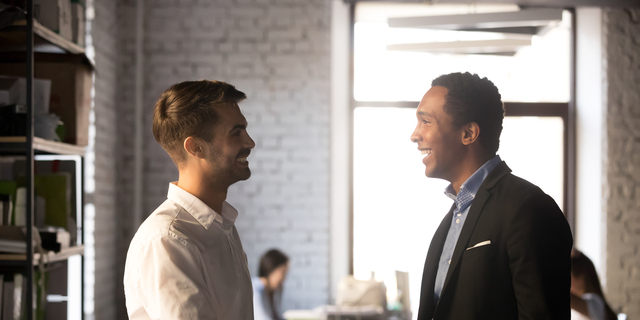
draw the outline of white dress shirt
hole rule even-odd
[[[125,266],[124,283],[127,310],[130,320],[153,319],[218,319],[249,320],[253,318],[252,284],[247,265],[247,259],[234,224],[238,212],[225,201],[222,207],[222,213],[218,214],[199,199],[171,182],[166,201],[155,210],[138,229],[129,247]]]

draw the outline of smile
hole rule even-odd
[[[421,151],[421,155],[430,155],[432,153],[432,149],[426,149],[424,150],[419,150]]]
[[[241,163],[246,163],[248,158],[249,157],[240,157],[242,158],[237,158],[237,161]]]

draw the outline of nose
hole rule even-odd
[[[252,139],[248,133],[246,133],[246,138],[248,139],[245,139],[245,148],[252,149],[255,147],[255,143],[253,139]]]
[[[422,136],[420,135],[418,131],[418,128],[417,125],[414,131],[411,135],[410,138],[412,142],[417,143],[422,140]]]

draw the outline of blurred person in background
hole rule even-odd
[[[596,270],[591,260],[580,251],[574,248],[571,255],[572,268],[571,271],[571,298],[572,320],[579,320],[588,319],[595,320],[615,320],[617,317],[605,300]]]
[[[258,277],[252,278],[253,290],[253,294],[254,314],[255,320],[278,320],[282,319],[280,307],[282,294],[283,285],[289,268],[289,257],[282,252],[276,249],[271,249],[264,254],[260,260]]]

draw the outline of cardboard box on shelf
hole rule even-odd
[[[51,80],[51,97],[49,107],[49,112],[58,115],[65,126],[66,136],[64,142],[84,146],[88,145],[89,112],[90,114],[93,66],[83,54],[65,54],[35,53],[34,78]],[[24,58],[19,55],[5,54],[0,58],[0,75],[23,76],[25,72],[25,65],[19,61]]]
[[[40,23],[68,40],[72,40],[73,35],[72,28],[72,8],[70,0],[34,0],[34,18],[40,22]]]
[[[26,105],[26,78],[0,76],[0,105],[9,105],[13,104],[22,105]],[[49,103],[51,95],[51,81],[47,79],[34,79],[33,83],[34,93],[34,97],[33,101],[34,105],[34,115],[47,114],[49,113]]]

